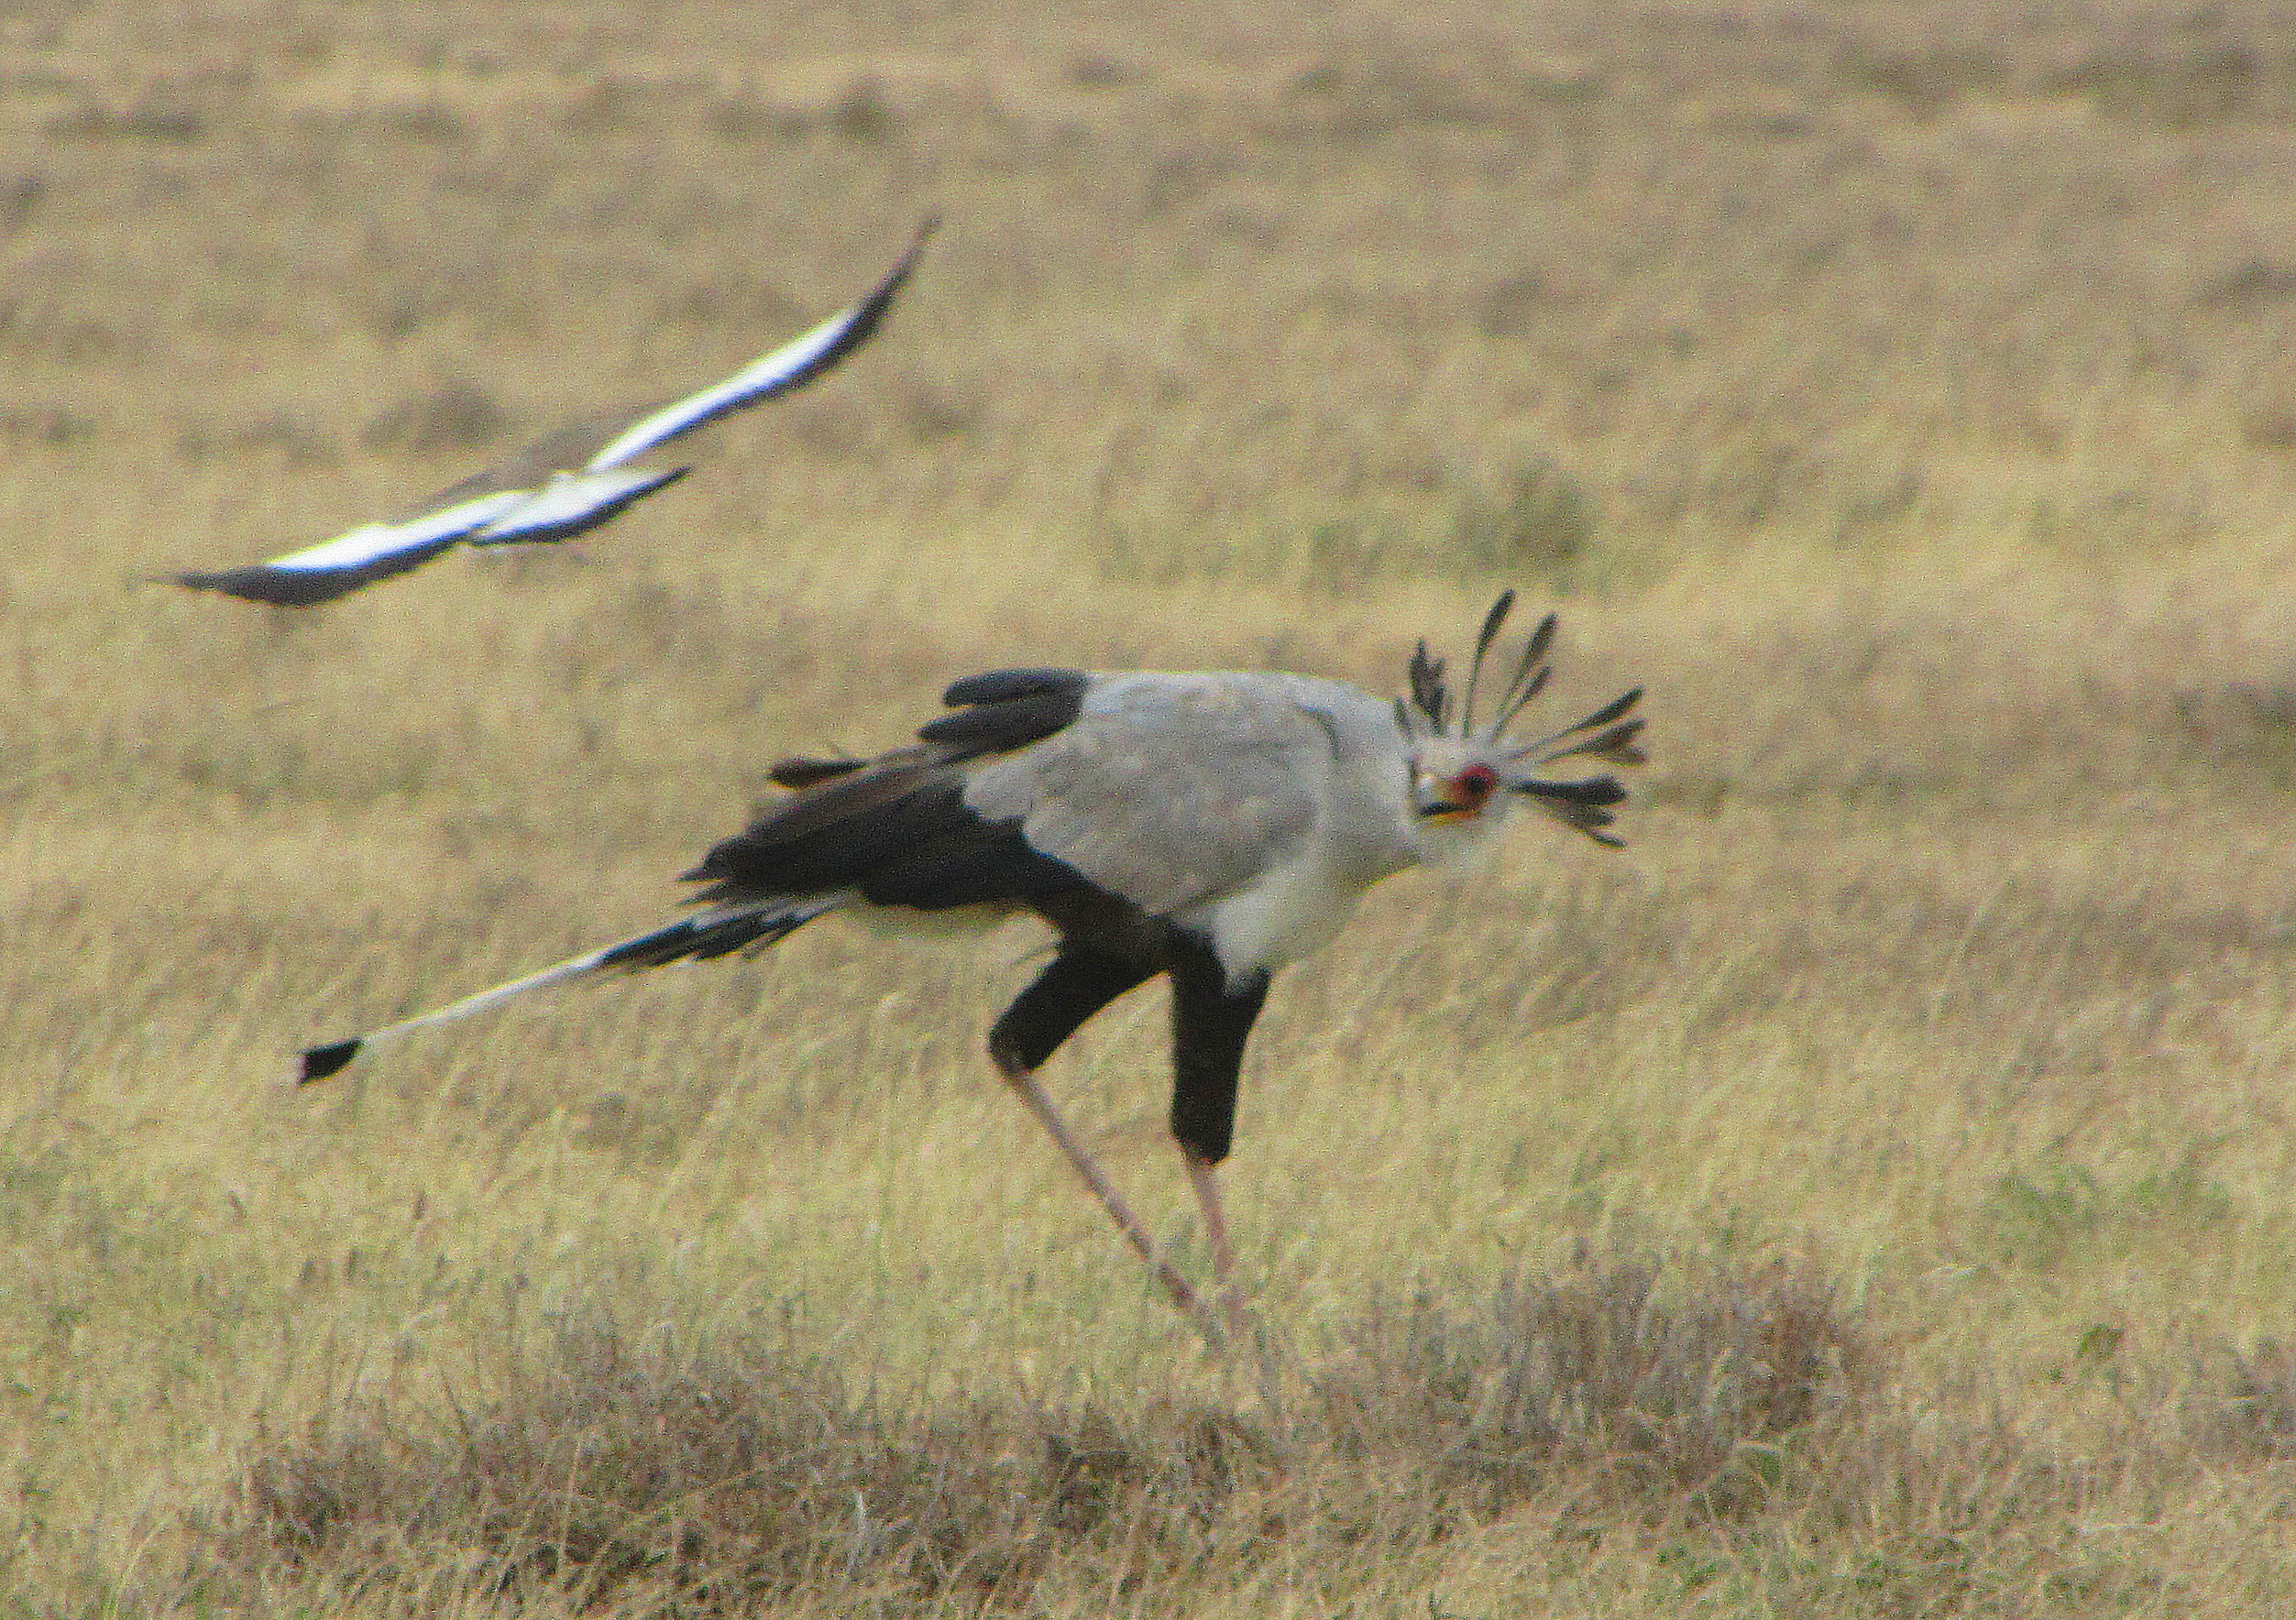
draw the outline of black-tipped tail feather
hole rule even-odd
[[[595,969],[636,970],[682,960],[710,960],[748,947],[770,946],[830,908],[829,904],[814,901],[802,906],[734,913],[716,912],[687,919],[595,953]]]
[[[798,901],[780,900],[741,907],[719,907],[467,997],[441,1008],[355,1037],[309,1048],[302,1056],[298,1085],[327,1078],[347,1067],[364,1048],[377,1041],[475,1013],[525,993],[602,973],[635,971],[682,960],[709,960],[749,947],[767,947],[842,903],[843,895]]]
[[[302,1085],[330,1078],[346,1067],[356,1056],[364,1044],[364,1036],[353,1038],[307,1049],[302,1055],[297,1084]]]

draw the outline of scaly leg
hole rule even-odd
[[[1193,1147],[1181,1143],[1181,1150],[1201,1212],[1219,1291],[1222,1313],[1235,1343],[1247,1342],[1241,1294],[1234,1277],[1232,1253],[1227,1235],[1214,1165]]]
[[[1092,1158],[1070,1133],[1062,1118],[1030,1070],[1005,1069],[1005,1079],[1042,1125],[1110,1215],[1177,1306],[1216,1348],[1221,1342],[1220,1326],[1184,1278],[1157,1253],[1148,1233]],[[1215,1256],[1225,1256],[1225,1233],[1216,1242]]]

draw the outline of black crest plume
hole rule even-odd
[[[1548,673],[1543,662],[1554,636],[1555,618],[1550,612],[1529,637],[1501,697],[1489,735],[1495,740],[1511,718],[1543,687]],[[1446,662],[1431,654],[1423,639],[1416,647],[1409,666],[1410,706],[1423,716],[1435,735],[1451,734],[1452,695],[1445,681]],[[1463,738],[1473,730],[1473,714],[1481,672],[1516,599],[1511,588],[1500,595],[1485,616],[1475,641],[1456,733]],[[1399,715],[1407,731],[1414,729],[1409,712],[1399,706]]]
[[[1475,695],[1484,661],[1515,600],[1514,592],[1510,588],[1502,592],[1492,606],[1481,626],[1475,643],[1465,695],[1462,702],[1460,732],[1463,737],[1472,733]]]
[[[1495,739],[1500,736],[1523,706],[1535,698],[1547,682],[1551,668],[1543,662],[1556,633],[1557,617],[1551,612],[1544,616],[1527,641],[1494,717],[1489,735]]]
[[[1430,656],[1426,643],[1423,639],[1417,645],[1409,667],[1409,678],[1412,703],[1428,720],[1437,734],[1443,733],[1449,703],[1449,695],[1444,680],[1445,660]]]

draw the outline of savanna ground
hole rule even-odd
[[[2296,17],[2267,6],[1716,5],[1075,7],[482,5],[28,5],[0,13],[0,1588],[21,1614],[2217,1615],[2296,1614],[2296,1208],[2288,1075],[2296,1057]],[[980,1040],[1036,941],[903,945],[823,925],[756,963],[675,971],[412,1042],[305,1095],[281,1084],[291,1052],[651,925],[785,750],[897,739],[948,678],[1007,662],[1301,667],[1391,689],[1416,636],[1456,646],[1501,583],[1563,610],[1562,703],[1646,683],[1653,733],[1622,855],[1526,827],[1488,874],[1387,884],[1336,947],[1281,977],[1251,1055],[1230,1194],[1264,1342],[1229,1371],[1206,1359],[986,1070]],[[442,564],[300,617],[136,583],[151,570],[269,556],[391,509],[593,405],[713,378],[859,292],[931,210],[948,223],[884,336],[822,386],[715,431],[696,476],[568,553]],[[1049,1078],[1170,1243],[1203,1264],[1162,1123],[1162,1012],[1146,992],[1064,1052]]]

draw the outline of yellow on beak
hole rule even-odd
[[[1449,817],[1474,814],[1481,809],[1489,794],[1478,794],[1462,782],[1423,772],[1420,775],[1419,791],[1417,795],[1419,815],[1425,818]]]

